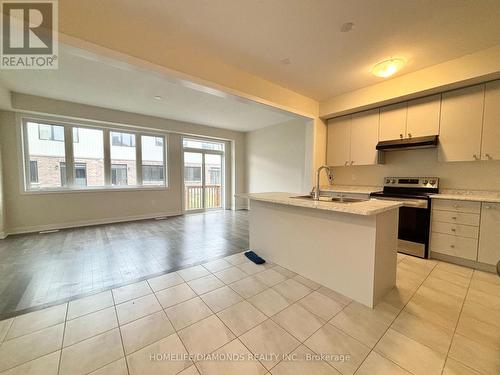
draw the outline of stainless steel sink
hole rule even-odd
[[[319,201],[324,202],[348,203],[353,203],[367,201],[367,199],[360,198],[338,197],[329,197],[323,196],[319,198]],[[294,196],[290,198],[304,200],[313,201],[313,197],[310,195],[306,195],[302,196]]]

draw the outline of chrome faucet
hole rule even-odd
[[[317,171],[316,178],[316,186],[314,191],[313,192],[313,200],[319,200],[320,196],[320,174],[323,169],[327,169],[328,177],[330,181],[333,179],[333,175],[331,170],[329,166],[324,165],[320,167],[319,167]]]

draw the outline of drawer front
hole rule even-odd
[[[478,240],[470,238],[454,236],[440,233],[432,233],[430,247],[431,251],[448,255],[467,259],[477,261],[478,244]]]
[[[458,236],[477,239],[479,238],[479,227],[466,225],[442,222],[436,221],[432,221],[432,232],[445,234]]]
[[[474,226],[479,226],[480,218],[480,214],[465,213],[448,211],[434,210],[432,212],[432,222],[438,221],[447,223],[460,224]]]
[[[471,213],[480,214],[481,202],[468,201],[450,200],[437,199],[433,199],[432,204],[432,208],[439,210],[451,211],[456,212]]]

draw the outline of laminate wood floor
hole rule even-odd
[[[154,275],[169,272],[239,252],[248,247],[248,213],[244,211],[229,211],[225,210],[173,217],[158,221],[152,220],[70,229],[50,234],[37,234],[15,235],[0,241],[0,317],[6,317],[18,314],[43,305],[49,305],[150,277]]]

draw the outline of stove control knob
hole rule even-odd
[[[436,180],[431,180],[428,182],[432,185],[435,185],[436,184]]]
[[[424,180],[422,181],[424,185],[427,185],[428,184],[428,180]]]
[[[396,182],[395,178],[394,180],[393,178],[391,181],[392,184],[395,184]]]
[[[386,179],[385,182],[387,184],[388,184],[392,181],[390,179]]]

